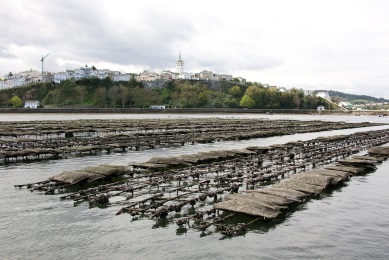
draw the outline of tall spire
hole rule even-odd
[[[176,70],[178,74],[182,74],[184,71],[184,63],[181,58],[181,54],[179,51],[179,59],[176,63]]]

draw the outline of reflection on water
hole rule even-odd
[[[229,259],[233,258],[242,259],[310,259],[314,258],[329,259],[387,259],[389,252],[386,245],[389,241],[389,219],[383,216],[389,216],[389,199],[387,195],[389,162],[384,162],[375,172],[359,177],[354,177],[344,185],[318,198],[311,199],[307,203],[297,205],[294,210],[273,222],[265,223],[253,223],[248,232],[233,238],[227,238],[216,232],[203,233],[194,229],[180,228],[174,224],[143,218],[135,220],[129,214],[115,215],[120,206],[114,206],[105,208],[91,207],[85,202],[75,207],[73,201],[63,201],[58,198],[62,195],[45,195],[23,189],[15,189],[12,185],[40,181],[66,170],[76,170],[86,166],[105,163],[110,164],[126,165],[132,162],[143,162],[154,156],[165,156],[187,154],[220,149],[242,148],[253,145],[265,146],[299,140],[307,140],[321,136],[337,134],[349,134],[358,131],[388,128],[388,126],[353,129],[248,140],[191,145],[142,151],[135,151],[65,159],[0,165],[0,259],[126,259],[134,257],[144,259]],[[11,114],[0,116],[1,120],[61,120],[91,118],[126,118],[207,117],[282,118],[306,120],[318,119],[323,120],[357,122],[365,121],[386,123],[387,119],[364,116],[357,117],[343,116],[239,115],[56,115],[41,114],[33,115]],[[238,222],[250,220],[246,215],[229,220]]]

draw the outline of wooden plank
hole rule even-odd
[[[223,198],[227,201],[228,200],[244,200],[254,202],[259,204],[265,207],[272,209],[272,210],[279,211],[288,207],[284,206],[280,206],[270,202],[270,203],[258,200],[250,196],[241,194],[228,194]]]
[[[227,200],[229,201],[225,201],[214,204],[214,208],[217,209],[227,211],[244,214],[256,217],[261,217],[265,219],[273,219],[277,217],[280,213],[267,207],[265,207],[260,204],[256,203],[252,201],[238,200]]]

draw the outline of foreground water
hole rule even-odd
[[[70,201],[60,201],[58,195],[44,195],[24,189],[15,189],[13,185],[43,180],[64,170],[79,169],[86,166],[104,163],[125,165],[131,162],[143,162],[154,156],[188,154],[210,150],[238,148],[253,145],[267,145],[298,140],[307,140],[321,136],[340,134],[348,134],[359,131],[388,128],[388,126],[314,133],[231,142],[187,146],[171,149],[160,149],[86,157],[5,165],[0,165],[0,259],[196,259],[357,259],[389,259],[389,198],[388,194],[389,176],[389,162],[385,162],[374,172],[364,176],[354,177],[343,186],[317,199],[313,199],[300,206],[281,223],[255,226],[243,236],[227,238],[216,232],[205,236],[197,230],[189,229],[185,232],[180,232],[175,224],[164,225],[155,220],[143,219],[134,221],[128,213],[118,216],[114,215],[120,207],[90,208],[86,203],[76,206]],[[97,115],[0,115],[0,120],[58,120],[104,118],[222,117],[259,118],[257,115]],[[305,120],[323,120],[357,122],[389,122],[386,118],[371,117],[331,116],[322,117],[281,115],[268,117],[279,119],[283,118]]]

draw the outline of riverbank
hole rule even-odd
[[[314,109],[251,109],[229,108],[174,108],[162,109],[140,108],[42,108],[36,109],[14,108],[1,108],[0,113],[74,113],[82,113],[121,114],[195,114],[211,114],[215,113],[226,114],[238,113],[257,114],[333,114],[346,115],[353,113],[350,111],[344,111],[330,110],[318,111]],[[359,111],[358,114],[362,114]]]

